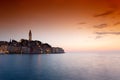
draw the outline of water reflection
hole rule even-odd
[[[66,53],[68,54],[61,54],[37,55],[4,55],[0,56],[0,80],[17,80],[39,80],[119,80],[120,78],[119,73],[120,75],[120,67],[119,69],[120,63],[120,54],[96,54],[98,53],[91,54],[87,53],[83,54],[72,54]],[[7,78],[6,76],[7,74]]]

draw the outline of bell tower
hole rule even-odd
[[[29,32],[29,41],[32,41],[32,33],[30,29]]]

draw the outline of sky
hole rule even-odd
[[[53,46],[58,46],[64,48],[66,52],[70,52],[91,51],[120,51],[120,1],[118,0],[0,0],[0,40],[3,41],[10,41],[10,39],[14,39],[18,41],[20,41],[21,38],[28,39],[28,33],[30,29],[31,29],[33,36],[33,40],[39,40],[44,43],[48,43]]]

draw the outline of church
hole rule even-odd
[[[32,41],[32,33],[30,29],[29,34],[29,41]]]
[[[10,42],[6,42],[6,41],[0,43],[0,51],[4,52],[2,53],[13,54],[45,54],[60,53],[64,53],[64,50],[61,48],[57,47],[53,47],[47,43],[42,43],[41,41],[37,40],[32,40],[32,32],[33,31],[29,30],[28,38],[30,39],[26,40],[28,39],[21,39],[19,42],[15,40],[10,40]]]

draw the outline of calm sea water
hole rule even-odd
[[[78,54],[74,53],[68,53],[64,54],[54,54],[44,55],[46,54],[38,55],[16,55],[18,54],[10,55],[0,55],[0,80],[120,80],[120,54],[118,53],[103,54],[99,53],[82,53]]]

